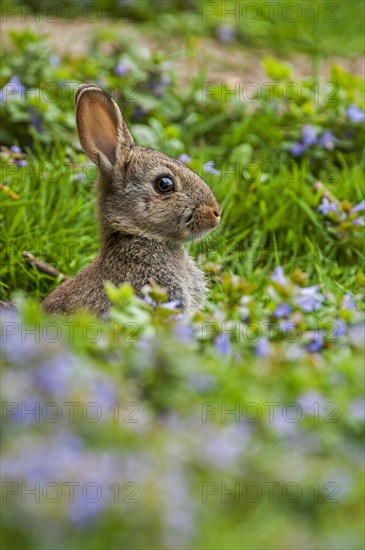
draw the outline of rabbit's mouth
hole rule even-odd
[[[221,215],[221,209],[218,203],[211,206],[207,206],[205,205],[197,207],[190,212],[189,213],[185,221],[186,225],[188,228],[192,240],[198,239],[216,229],[219,224]]]

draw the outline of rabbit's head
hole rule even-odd
[[[117,104],[107,93],[93,85],[83,85],[78,88],[75,99],[77,127],[81,144],[86,154],[99,168],[101,173],[100,182],[99,213],[104,234],[118,232],[134,235],[138,235],[162,241],[183,242],[199,238],[216,228],[220,220],[221,208],[207,184],[183,163],[153,149],[141,147],[135,144]]]

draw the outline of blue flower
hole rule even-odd
[[[359,397],[352,400],[349,405],[349,415],[352,420],[359,421],[363,423],[365,422],[365,401],[363,397]]]
[[[362,217],[357,218],[353,220],[352,221],[352,225],[357,225],[364,226],[365,224],[365,219],[362,215]]]
[[[292,310],[292,306],[288,304],[284,303],[280,304],[278,304],[273,314],[276,318],[281,318],[286,317],[290,314]]]
[[[60,59],[58,55],[51,55],[49,59],[49,63],[54,67],[60,66],[59,65],[60,63]]]
[[[191,326],[187,324],[183,323],[177,323],[174,327],[174,334],[175,334],[178,341],[182,343],[192,343],[194,340],[194,332]]]
[[[221,334],[216,337],[215,342],[215,346],[217,351],[219,355],[225,356],[230,354],[231,350],[231,345],[229,339],[224,335]]]
[[[314,410],[313,406],[317,403],[321,408],[325,405],[327,401],[321,394],[314,390],[310,390],[300,395],[297,401],[298,404],[306,415],[314,415]]]
[[[40,113],[36,111],[33,107],[29,107],[29,112],[31,115],[31,119],[30,123],[35,129],[38,133],[43,133],[43,128],[41,122],[41,118]]]
[[[328,130],[326,130],[319,139],[318,144],[321,147],[328,150],[333,150],[337,142],[337,138]]]
[[[328,215],[331,212],[336,215],[338,215],[338,209],[337,205],[333,202],[329,201],[328,198],[324,197],[323,196],[321,205],[316,209],[324,215]]]
[[[220,41],[224,43],[232,43],[235,37],[235,30],[232,26],[226,25],[220,25],[217,29],[217,36]]]
[[[291,147],[290,152],[291,150],[291,154],[295,157],[298,157],[303,155],[307,149],[307,147],[301,143],[294,143]]]
[[[282,266],[277,266],[272,275],[271,278],[272,281],[282,286],[287,286],[287,280],[284,274],[284,271]]]
[[[181,310],[183,306],[182,307],[182,303],[178,300],[173,300],[171,301],[170,301],[160,304],[160,308],[161,307],[165,309],[174,311],[175,310]]]
[[[345,322],[341,319],[336,319],[335,321],[335,325],[336,325],[332,335],[335,337],[339,337],[344,335],[345,333],[346,335],[347,327],[347,326]]]
[[[324,345],[323,333],[321,332],[315,332],[314,330],[314,334],[310,342],[307,346],[308,351],[315,353],[320,351],[323,349]]]
[[[10,96],[14,95],[13,90],[9,89],[8,91],[8,87],[9,85],[15,88],[15,95],[19,94],[23,94],[25,92],[25,88],[21,83],[20,78],[16,75],[14,75],[10,80],[0,91],[0,102],[4,102],[7,98],[7,96],[8,92]]]
[[[313,286],[300,289],[300,294],[294,298],[296,304],[302,311],[307,312],[311,312],[320,309],[322,306],[322,302],[324,301],[324,297],[320,294],[318,285]]]
[[[121,77],[127,75],[129,71],[129,68],[125,61],[121,60],[119,62],[114,69],[114,73],[118,76]]]
[[[346,114],[350,121],[355,123],[364,122],[365,120],[365,113],[356,105],[351,105],[347,110]]]
[[[271,345],[268,339],[266,338],[261,338],[257,344],[256,343],[255,349],[254,351],[256,356],[261,357],[266,357],[270,355],[271,349]]]
[[[184,163],[185,163],[185,164],[190,162],[192,160],[190,156],[188,154],[184,153],[182,154],[178,157],[179,158],[177,159]]]
[[[208,161],[203,165],[203,170],[205,173],[209,173],[215,175],[220,175],[221,173],[220,171],[214,168],[214,161],[212,160]]]
[[[311,145],[315,144],[317,140],[315,131],[312,125],[308,124],[303,126],[302,131],[302,142],[305,147],[309,147]]]
[[[16,166],[20,167],[20,168],[28,166],[27,165],[27,161],[25,160],[16,160],[15,162]]]
[[[14,145],[10,148],[13,153],[18,154],[22,153],[21,149],[19,149],[21,148],[15,145]]]
[[[365,351],[365,324],[363,323],[357,323],[357,324],[350,327],[349,327],[348,331],[348,335],[351,345],[357,349],[363,351]]]
[[[86,179],[86,175],[82,172],[80,172],[75,174],[73,180],[74,182],[83,181]]]
[[[365,210],[365,200],[362,201],[353,207],[352,206],[352,210],[351,208],[352,213],[362,212],[361,211]]]
[[[351,293],[348,293],[344,295],[342,303],[342,308],[346,310],[355,310],[358,308],[353,300],[353,297]]]

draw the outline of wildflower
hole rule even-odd
[[[190,156],[188,154],[184,153],[182,154],[178,157],[179,158],[177,159],[184,163],[185,163],[185,164],[190,162],[192,160]]]
[[[328,215],[331,212],[336,215],[338,215],[338,209],[337,205],[333,202],[329,201],[328,198],[324,197],[323,196],[321,205],[316,209],[324,215]]]
[[[15,162],[16,166],[20,167],[20,168],[28,166],[27,165],[27,161],[25,160],[16,160]]]
[[[313,331],[313,337],[312,337],[310,342],[307,346],[308,351],[314,353],[316,353],[322,350],[324,346],[324,343],[323,332],[319,332]]]
[[[348,335],[351,345],[355,348],[359,350],[364,350],[365,348],[365,324],[363,323],[359,323],[348,328]]]
[[[276,283],[282,286],[287,286],[287,280],[284,274],[284,271],[282,266],[278,266],[274,271],[274,272],[271,277],[271,280]]]
[[[129,71],[129,68],[125,61],[121,60],[120,60],[114,69],[114,72],[117,76],[121,77],[127,75]]]
[[[29,112],[31,115],[31,120],[30,122],[33,127],[34,125],[35,130],[39,133],[43,133],[43,129],[41,123],[41,117],[39,113],[32,107],[29,108]]]
[[[191,326],[183,323],[179,323],[174,326],[174,333],[178,341],[182,343],[190,343],[194,341],[194,332]]]
[[[335,325],[336,325],[332,335],[335,337],[339,337],[344,335],[346,333],[347,329],[346,323],[341,319],[336,319],[335,321]]]
[[[302,142],[305,147],[309,147],[311,145],[315,144],[317,140],[315,131],[313,127],[309,124],[303,126],[302,131]]]
[[[179,310],[183,308],[183,307],[182,303],[178,300],[174,300],[172,301],[171,301],[160,304],[160,308],[161,307],[168,310]]]
[[[56,67],[60,64],[60,60],[59,56],[54,54],[55,55],[51,55],[49,59],[49,63],[54,67]]]
[[[320,294],[318,285],[316,285],[300,289],[300,294],[293,298],[296,304],[302,311],[307,312],[311,312],[320,309],[325,298]]]
[[[299,396],[297,402],[305,414],[310,416],[315,414],[315,409],[314,405],[318,405],[322,408],[326,404],[326,400],[321,394],[316,391],[308,391]]]
[[[357,308],[355,303],[353,300],[352,294],[350,293],[348,293],[344,295],[342,303],[342,308],[346,310],[356,310]]]
[[[189,385],[192,389],[198,391],[196,392],[203,393],[211,390],[216,387],[215,379],[209,374],[198,373],[192,374],[189,378]]]
[[[271,350],[271,346],[269,341],[265,338],[261,338],[257,344],[256,343],[255,349],[254,351],[256,356],[261,357],[266,357],[270,355]]]
[[[233,27],[229,25],[220,25],[217,29],[216,33],[219,40],[224,43],[232,43],[235,37],[235,31]]]
[[[365,200],[362,201],[353,207],[352,206],[351,212],[354,213],[360,212],[364,210],[365,210]]]
[[[318,145],[323,148],[329,150],[333,150],[337,141],[337,140],[329,130],[326,130],[319,139],[318,141]]]
[[[284,303],[280,304],[278,304],[273,314],[275,316],[273,317],[279,318],[286,317],[290,314],[292,310],[292,306],[288,304]]]
[[[357,218],[353,220],[352,221],[352,225],[357,225],[364,226],[365,224],[365,219],[362,215],[362,217]]]
[[[203,165],[203,170],[205,173],[209,173],[215,175],[220,175],[221,173],[220,171],[214,168],[214,161],[212,160],[208,161]]]
[[[364,423],[365,419],[365,402],[364,398],[360,397],[352,400],[349,405],[349,414],[352,420],[359,421]]]
[[[225,356],[230,354],[231,350],[231,345],[229,339],[228,339],[221,334],[216,337],[215,342],[215,346],[217,351],[219,355]]]
[[[303,155],[305,152],[307,148],[306,146],[301,143],[294,143],[291,147],[291,153],[294,157],[298,157]]]
[[[13,153],[17,154],[21,154],[22,152],[20,148],[21,147],[19,147],[15,145],[14,145],[10,148]]]
[[[80,172],[74,175],[73,181],[77,182],[80,181],[84,181],[86,179],[86,175],[84,173]]]
[[[347,114],[348,119],[352,122],[358,123],[359,122],[364,122],[365,120],[365,113],[356,105],[351,105],[347,110],[346,114]]]

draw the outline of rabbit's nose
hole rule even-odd
[[[213,213],[216,218],[220,218],[222,211],[222,209],[218,203],[212,208]]]

